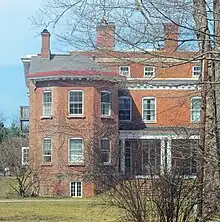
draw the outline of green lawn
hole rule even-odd
[[[32,202],[6,203],[0,203],[0,221],[6,221],[4,222],[13,221],[32,222],[43,221],[72,222],[70,221],[77,222],[111,222],[116,221],[119,216],[120,218],[120,210],[112,207],[110,208],[98,203],[97,201],[87,200],[66,200],[56,201],[58,200],[51,201],[51,199],[48,201],[40,201]]]

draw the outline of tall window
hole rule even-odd
[[[146,97],[142,99],[142,119],[147,122],[152,122],[156,121],[156,99],[151,97]]]
[[[147,66],[145,67],[144,68],[144,77],[154,77],[155,75],[155,67]]]
[[[69,139],[68,156],[68,161],[69,163],[78,164],[83,163],[83,140],[80,138],[72,138],[74,139]]]
[[[29,159],[29,147],[22,147],[22,165],[28,165]]]
[[[194,97],[192,98],[191,99],[191,121],[194,122],[200,122],[201,120],[201,107],[202,101],[200,97]]]
[[[50,91],[44,91],[42,95],[42,114],[44,117],[51,116],[52,114],[52,92]]]
[[[119,68],[120,74],[120,75],[125,76],[129,76],[130,74],[130,67],[128,66],[122,66]]]
[[[43,141],[43,148],[42,146],[43,152],[43,162],[51,162],[51,152],[52,142],[50,138],[44,138]]]
[[[112,97],[111,92],[103,91],[101,93],[101,116],[110,116],[111,114],[112,101]]]
[[[70,91],[69,94],[69,114],[72,115],[83,115],[84,107],[83,108],[84,104],[83,105],[84,101],[84,92],[80,90],[73,90],[75,91]]]
[[[131,121],[131,106],[132,106],[131,102],[131,98],[127,97],[120,97],[119,100],[119,120],[124,121]]]
[[[70,185],[70,195],[73,197],[82,197],[82,182],[71,182]]]
[[[199,66],[193,66],[192,69],[192,76],[197,77],[199,77],[201,73],[201,67]]]
[[[101,162],[105,164],[106,163],[110,163],[110,141],[107,139],[102,139],[101,142]]]

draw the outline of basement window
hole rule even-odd
[[[82,197],[82,182],[77,182],[73,181],[71,182],[70,183],[70,196],[73,197]]]

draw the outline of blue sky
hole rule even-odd
[[[20,58],[28,54],[35,54],[40,52],[41,46],[41,38],[39,34],[42,31],[33,27],[29,18],[35,14],[37,10],[40,6],[43,0],[18,0],[0,0],[0,25],[1,29],[0,44],[1,51],[0,58],[0,77],[1,75],[0,84],[0,116],[2,116],[6,119],[8,123],[12,120],[18,118],[19,114],[19,105],[28,105],[27,89],[25,85],[24,79],[23,68]],[[56,42],[52,43],[55,47]]]

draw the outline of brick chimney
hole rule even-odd
[[[100,48],[105,49],[114,50],[115,44],[115,24],[113,23],[108,22],[106,18],[104,16],[99,25],[98,25],[96,29],[97,33],[97,39],[96,44],[97,48]]]
[[[178,49],[178,44],[179,30],[179,26],[175,24],[171,23],[165,23],[164,26],[164,50],[167,52],[173,52]]]
[[[42,40],[41,56],[41,57],[46,59],[50,59],[51,52],[50,51],[50,34],[47,29],[45,29],[41,32]]]

